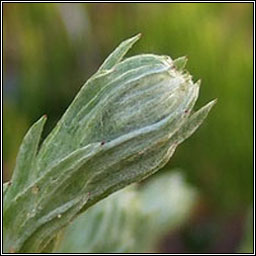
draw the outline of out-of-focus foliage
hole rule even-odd
[[[131,3],[113,4],[109,3],[73,4],[61,4],[49,3],[31,4],[3,3],[3,58],[4,70],[3,82],[4,98],[4,115],[3,138],[5,178],[9,177],[14,165],[18,147],[25,131],[43,113],[47,113],[49,119],[45,134],[47,134],[67,107],[83,83],[101,65],[100,61],[106,57],[110,49],[128,36],[141,32],[143,37],[143,43],[139,42],[130,54],[145,52],[169,55],[174,58],[187,55],[189,59],[187,67],[194,76],[194,80],[203,79],[200,98],[197,104],[201,106],[210,98],[218,98],[218,104],[198,133],[177,150],[168,167],[182,167],[186,172],[189,181],[201,191],[204,206],[210,209],[213,218],[219,226],[233,215],[244,215],[253,198],[253,35],[253,3],[165,3],[159,4]],[[210,237],[211,241],[217,237]]]
[[[167,231],[173,230],[186,221],[197,199],[197,191],[185,182],[183,176],[180,171],[174,171],[171,173],[167,173],[154,178],[142,188],[133,185],[114,194],[100,202],[81,215],[62,232],[59,236],[60,243],[56,249],[56,252],[74,253],[132,253],[155,251],[157,243],[163,238]]]
[[[254,249],[253,228],[254,226],[253,221],[254,223],[253,209],[254,208],[250,207],[247,218],[246,219],[246,224],[244,228],[244,236],[240,246],[239,253],[254,253]]]

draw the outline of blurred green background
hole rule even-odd
[[[141,32],[143,37],[128,54],[152,53],[169,55],[173,58],[185,55],[189,58],[187,68],[196,80],[202,78],[202,83],[197,108],[214,98],[218,98],[218,103],[200,129],[193,136],[180,146],[164,171],[176,167],[184,169],[188,182],[199,190],[199,200],[190,220],[189,224],[170,234],[159,248],[160,252],[234,252],[239,250],[245,232],[248,212],[252,210],[253,192],[253,3],[103,3],[3,3],[3,145],[4,181],[10,178],[19,145],[28,127],[41,116],[46,113],[48,117],[44,137],[51,130],[86,80],[94,73],[107,55],[124,39]]]

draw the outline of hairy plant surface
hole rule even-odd
[[[144,186],[131,185],[113,194],[95,205],[82,214],[71,223],[60,235],[61,239],[55,251],[57,253],[138,253],[155,252],[157,245],[167,233],[173,230],[186,222],[195,206],[198,198],[198,191],[186,182],[180,170],[168,170],[172,172],[164,173],[147,182]]]
[[[193,83],[191,76],[184,69],[187,59],[183,57],[173,60],[167,56],[161,56],[150,54],[142,54],[122,60],[129,48],[139,39],[138,35],[121,43],[104,62],[99,69],[85,84],[81,89],[56,126],[38,149],[40,138],[46,119],[46,115],[39,119],[28,131],[21,144],[12,178],[8,185],[4,185],[4,210],[3,214],[4,242],[4,252],[49,252],[53,249],[57,233],[80,213],[103,198],[120,189],[132,183],[144,179],[158,170],[166,164],[179,144],[192,134],[199,126],[208,114],[215,101],[209,103],[195,113],[190,113],[197,99],[199,90],[199,83]]]

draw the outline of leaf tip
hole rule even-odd
[[[143,33],[139,33],[137,34],[129,39],[128,40],[133,43],[132,44],[131,46],[141,38],[142,34]]]
[[[211,109],[218,101],[218,99],[217,98],[213,100],[208,103],[208,105]]]
[[[141,32],[137,34],[136,36],[139,40],[142,36],[142,33]]]
[[[182,70],[184,69],[186,65],[188,60],[187,56],[184,56],[180,57],[174,60],[173,63],[177,70]]]
[[[200,87],[202,83],[202,79],[198,79],[200,80],[197,80],[196,84],[199,88]]]

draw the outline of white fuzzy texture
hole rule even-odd
[[[31,127],[24,139],[18,155],[11,186],[5,190],[3,223],[4,227],[4,252],[41,252],[49,250],[52,241],[58,231],[80,213],[103,198],[120,189],[132,183],[144,179],[158,170],[166,164],[174,152],[178,144],[192,134],[206,117],[214,102],[210,103],[194,114],[190,115],[192,109],[197,99],[199,90],[199,83],[193,83],[190,75],[182,70],[185,62],[183,58],[172,61],[170,57],[145,54],[131,57],[121,61],[128,49],[138,40],[138,36],[123,42],[106,60],[95,75],[91,77],[81,89],[70,106],[56,126],[43,143],[38,152],[38,143],[46,118],[44,117]]]

